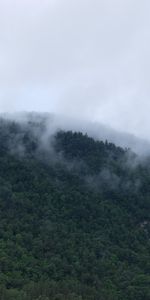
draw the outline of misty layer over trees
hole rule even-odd
[[[142,161],[131,150],[118,147],[112,143],[95,140],[80,132],[58,130],[55,134],[53,128],[48,127],[47,119],[42,115],[37,118],[27,118],[21,121],[14,121],[0,118],[0,299],[7,300],[90,300],[148,300],[150,296],[150,164],[149,158]]]

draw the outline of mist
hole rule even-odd
[[[45,0],[41,1],[37,0],[0,0],[0,112],[34,111],[39,112],[48,112],[62,117],[61,122],[61,127],[73,129],[77,128],[97,138],[108,139],[126,147],[139,148],[144,151],[149,148],[149,143],[144,141],[140,144],[133,135],[143,139],[150,140],[150,125],[149,116],[150,104],[149,100],[150,94],[149,80],[150,74],[150,61],[149,57],[150,47],[150,21],[149,16],[150,4],[149,0],[121,0],[75,0]],[[130,136],[121,133],[128,132]],[[116,131],[120,132],[116,136]]]
[[[128,148],[140,156],[140,159],[143,159],[150,155],[150,143],[148,140],[136,137],[135,135],[126,133],[126,132],[116,130],[109,126],[98,122],[94,122],[77,118],[65,116],[60,114],[56,114],[40,112],[41,113],[31,112],[18,112],[14,113],[1,113],[0,118],[10,121],[14,121],[20,125],[26,127],[31,125],[29,124],[35,124],[34,130],[34,134],[37,135],[44,147],[47,145],[47,140],[55,135],[59,131],[68,131],[72,130],[74,132],[81,132],[88,135],[96,140],[102,140],[103,142],[107,141],[113,143],[117,146],[124,148]],[[39,124],[44,123],[44,128],[43,133],[39,132]]]
[[[107,186],[113,191],[114,190],[119,189],[123,179],[123,187],[126,191],[134,184],[137,189],[139,185],[138,179],[134,182],[131,180],[125,178],[121,178],[116,174],[116,170],[112,167],[113,163],[116,159],[114,150],[116,148],[117,158],[119,165],[123,172],[126,171],[134,172],[141,163],[141,156],[139,157],[129,149],[118,148],[114,145],[106,141],[105,137],[110,135],[111,139],[115,139],[115,132],[99,124],[98,125],[89,123],[82,122],[79,124],[71,119],[66,122],[66,118],[57,117],[47,113],[24,113],[8,114],[9,113],[0,115],[0,125],[1,155],[7,155],[22,161],[33,159],[37,162],[57,169],[57,165],[58,165],[68,172],[80,178],[86,186],[95,190],[98,191]],[[100,162],[100,169],[94,173],[89,162],[90,160],[83,150],[88,140],[89,146],[92,140],[88,137],[94,137],[95,141],[99,141],[103,140],[102,147],[100,141],[99,145],[99,149],[107,155],[107,168],[103,160]],[[80,140],[82,141],[82,147],[75,144],[78,150],[71,157],[65,153],[65,146],[61,145],[61,136],[63,139],[63,136],[68,136],[68,143],[72,143],[72,139],[76,144],[76,137]],[[137,149],[139,151],[141,144],[141,140],[135,140]],[[116,133],[116,139],[123,140],[125,143],[125,135],[118,137],[118,133]],[[144,153],[145,160],[142,159],[143,166],[147,160],[146,153]],[[77,155],[79,149],[81,152],[81,157]],[[82,129],[83,136],[79,131],[78,128]],[[95,147],[93,145],[93,151],[95,151]],[[103,156],[100,152],[98,156]],[[89,133],[87,137],[87,132]]]

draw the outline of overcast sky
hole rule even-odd
[[[144,0],[17,0],[0,0],[0,111],[13,111],[28,110],[56,112],[79,118],[102,122],[114,128],[132,133],[150,139],[150,0]]]

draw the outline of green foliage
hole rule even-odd
[[[150,191],[150,175],[149,160],[145,164],[137,163],[137,157],[128,150],[124,150],[108,142],[96,141],[81,133],[65,132],[59,131],[51,143],[47,137],[46,148],[41,145],[40,135],[44,129],[44,123],[36,124],[31,122],[25,126],[12,122],[1,120],[0,125],[0,285],[0,300],[127,300],[148,300],[150,296],[150,203],[149,199]]]

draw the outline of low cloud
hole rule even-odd
[[[149,14],[150,4],[148,0],[141,1],[117,0],[75,0],[71,1],[67,0],[31,0],[1,0],[0,5],[0,111],[47,111],[72,117],[105,124],[119,130],[134,134],[140,137],[150,139],[149,130],[150,126],[149,119],[150,104],[149,100],[150,94],[149,82],[150,72],[150,61],[149,57],[150,47],[150,34],[149,30],[150,24]]]

